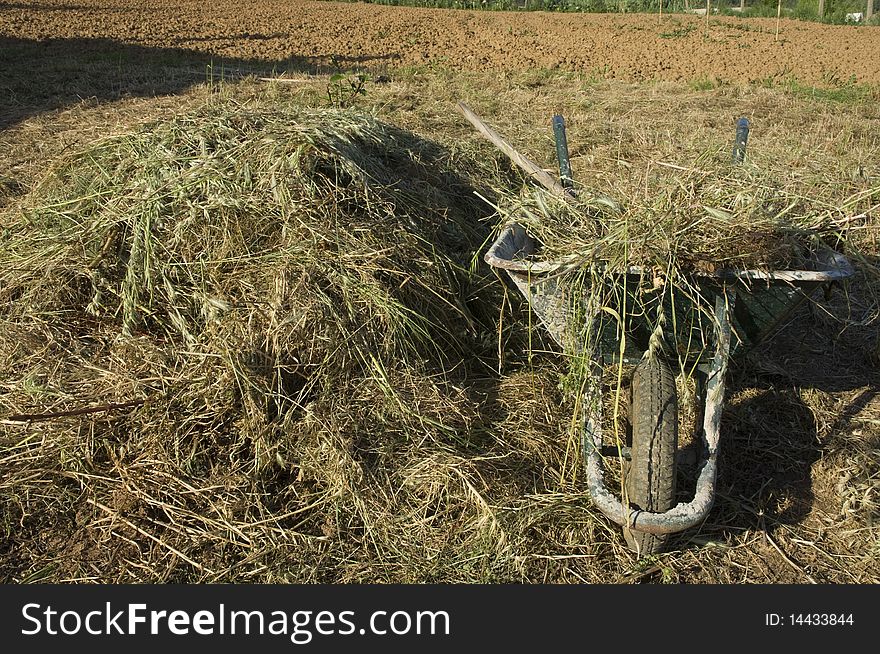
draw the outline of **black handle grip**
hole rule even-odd
[[[573,181],[566,135],[564,119],[561,115],[553,115],[552,123],[560,172],[560,183],[566,189],[571,189],[573,186]]]
[[[738,164],[743,163],[745,155],[749,132],[749,119],[742,117],[737,121],[736,128],[735,142],[732,155],[732,164]]]

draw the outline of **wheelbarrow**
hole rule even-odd
[[[511,223],[501,231],[483,258],[489,265],[506,274],[528,302],[541,324],[566,352],[587,356],[588,379],[582,397],[585,416],[582,440],[587,489],[594,505],[607,517],[622,527],[627,544],[641,556],[662,551],[670,535],[697,526],[706,519],[714,503],[726,371],[731,358],[741,356],[763,340],[817,290],[854,274],[846,257],[829,249],[817,253],[798,270],[719,270],[710,274],[690,274],[685,286],[659,285],[653,271],[636,267],[596,274],[596,263],[579,270],[541,257],[541,245],[521,224]],[[634,364],[629,401],[631,443],[618,442],[610,449],[624,460],[621,498],[608,490],[605,481],[605,452],[602,425],[602,367],[612,365]],[[677,503],[678,401],[674,370],[686,371],[694,379],[696,415],[694,440],[702,445],[692,499]],[[562,120],[554,117],[563,191],[570,194],[570,176]],[[733,162],[742,162],[747,134],[747,121],[739,120]],[[539,178],[549,189],[560,191]]]

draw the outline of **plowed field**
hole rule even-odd
[[[637,81],[649,79],[684,80],[701,78],[745,82],[790,75],[813,85],[829,84],[852,78],[859,82],[880,83],[880,69],[868,54],[880,52],[880,28],[826,25],[784,20],[778,42],[775,38],[775,20],[712,17],[707,30],[705,20],[696,16],[665,16],[661,23],[656,16],[640,15],[479,12],[422,9],[302,0],[219,0],[208,3],[201,0],[48,0],[0,1],[0,36],[31,40],[64,39],[108,39],[142,47],[184,49],[226,58],[258,62],[286,62],[312,67],[335,58],[350,65],[414,65],[432,63],[464,69],[525,69],[557,67],[595,73],[602,77]]]

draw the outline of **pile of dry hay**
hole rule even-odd
[[[577,188],[577,200],[566,202],[540,189],[502,201],[500,210],[508,222],[523,223],[544,245],[540,258],[578,265],[601,262],[619,270],[627,266],[648,266],[662,270],[711,274],[723,269],[793,270],[809,266],[813,253],[820,248],[847,249],[849,229],[865,227],[880,196],[876,171],[858,167],[848,179],[829,183],[807,164],[799,170],[786,161],[763,158],[759,163],[731,164],[729,150],[717,144],[688,143],[705,148],[697,153],[694,161],[657,161],[653,152],[635,153],[629,161],[617,161],[614,171],[604,171],[601,187]]]
[[[630,136],[627,158],[607,159],[603,170],[595,160],[584,185],[575,185],[575,198],[564,198],[539,188],[525,188],[519,195],[499,193],[500,228],[513,222],[523,225],[542,245],[530,258],[561,265],[554,275],[566,299],[572,361],[579,361],[603,345],[586,323],[598,315],[599,322],[622,321],[625,333],[640,332],[637,349],[646,350],[648,335],[665,334],[659,343],[686,378],[693,373],[691,356],[707,357],[715,340],[712,316],[714,300],[697,276],[737,270],[815,270],[817,251],[834,249],[853,257],[873,279],[868,287],[876,286],[876,213],[880,203],[880,170],[872,156],[878,152],[877,141],[856,150],[835,166],[828,160],[795,157],[799,166],[777,149],[741,164],[731,164],[729,144],[719,143],[717,136],[694,132],[683,141],[679,160],[664,160],[659,146],[638,149],[635,138],[654,131],[651,121],[644,119]],[[642,270],[638,290],[626,292],[620,272],[632,266]],[[609,315],[584,313],[584,297],[610,310]],[[590,368],[578,363],[579,374],[590,375]],[[852,166],[843,180],[837,167]]]
[[[487,236],[475,227],[486,206],[473,203],[471,180],[490,178],[470,151],[453,153],[360,115],[279,110],[274,102],[214,107],[99,144],[62,162],[19,212],[11,206],[0,213],[0,574],[4,580],[193,581],[610,581],[623,579],[633,561],[616,528],[592,510],[581,484],[573,398],[557,385],[561,362],[537,355],[525,366],[515,352],[542,345],[540,328],[524,339],[525,313],[486,330],[500,312],[499,282],[470,276],[464,270]],[[661,575],[683,580],[740,581],[763,559],[748,542],[745,547],[713,547],[667,559]],[[743,497],[760,496],[779,459],[768,457],[751,421],[751,404],[732,399],[730,433],[722,471],[757,470]],[[846,489],[852,496],[856,538],[862,538],[865,510],[876,516],[874,450],[866,440],[864,463]],[[730,500],[700,535],[720,539],[755,522],[749,507]],[[806,443],[813,432],[793,429],[775,390],[764,394],[764,414],[780,420],[759,432],[776,444],[785,428]],[[30,422],[9,419],[18,414],[57,413],[133,400],[144,405]],[[852,567],[846,547],[843,566],[828,568],[826,579],[876,578],[874,558]],[[589,148],[619,158],[621,139],[601,133]],[[591,179],[583,154],[576,171],[587,186],[613,192],[614,187]],[[846,407],[827,407],[828,429]],[[784,565],[767,571],[767,579],[786,579]],[[497,376],[497,351],[503,352],[506,376]],[[186,233],[174,231],[175,220],[189,221]],[[835,188],[834,179],[818,184],[817,192]],[[315,322],[297,328],[296,315]],[[633,98],[621,103],[629,117]],[[281,186],[277,171],[290,172]]]
[[[488,398],[502,392],[485,359],[494,355],[495,282],[474,277],[468,267],[486,236],[478,220],[486,212],[460,171],[474,165],[429,142],[364,115],[341,111],[285,111],[228,102],[97,143],[57,164],[19,212],[8,214],[0,245],[0,414],[5,424],[2,494],[5,579],[24,579],[341,581],[487,578],[505,544],[503,534],[484,496],[488,481],[477,470],[489,412],[498,423],[498,450],[516,451],[503,441],[504,421],[523,422],[520,413]],[[481,297],[473,297],[473,284],[488,284]]]

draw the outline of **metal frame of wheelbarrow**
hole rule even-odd
[[[691,501],[679,503],[668,511],[658,513],[628,508],[606,488],[602,463],[601,392],[599,376],[591,378],[584,403],[589,408],[582,443],[586,466],[587,486],[591,499],[603,514],[623,527],[657,535],[679,532],[697,525],[706,518],[714,503],[721,415],[725,390],[725,375],[732,350],[742,351],[760,342],[817,288],[852,276],[853,268],[844,255],[828,250],[811,262],[815,269],[767,272],[755,270],[725,271],[709,276],[719,287],[714,306],[714,351],[709,362],[698,367],[706,376],[702,431],[705,456],[699,463],[695,494]],[[540,245],[520,224],[511,224],[501,232],[483,258],[490,266],[504,271],[529,302],[532,309],[557,343],[564,348],[571,305],[564,288],[564,266],[559,263],[538,260]],[[772,292],[784,300],[780,310],[759,326],[744,324],[746,315],[737,316],[737,300],[748,311],[747,301],[753,301],[763,291]],[[634,266],[626,272],[639,275],[645,271]],[[599,308],[593,306],[588,312],[595,315]]]
[[[714,503],[718,448],[720,437],[720,421],[725,389],[725,375],[729,358],[731,327],[728,318],[728,300],[735,302],[735,294],[724,292],[716,298],[714,317],[715,317],[716,347],[707,375],[703,416],[703,442],[706,455],[704,460],[700,462],[694,498],[690,502],[680,503],[666,512],[658,513],[628,508],[613,494],[608,491],[604,483],[604,471],[601,454],[602,441],[601,416],[601,403],[590,398],[586,404],[594,409],[588,417],[583,434],[582,445],[586,466],[587,486],[592,500],[602,513],[619,525],[635,530],[658,535],[682,531],[698,524],[707,517]],[[602,393],[593,386],[590,390],[596,393]]]

